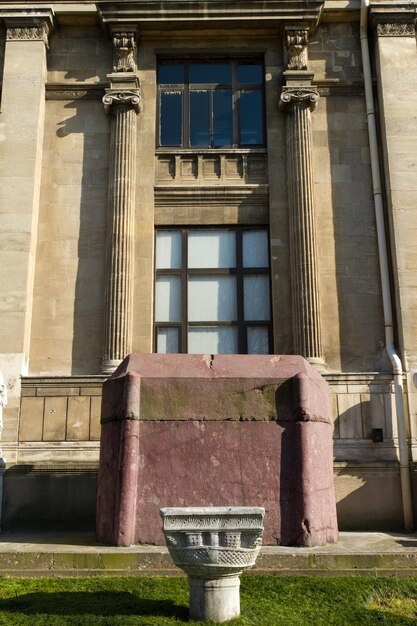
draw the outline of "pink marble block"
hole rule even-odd
[[[97,538],[102,543],[120,546],[142,543],[165,545],[158,510],[163,507],[206,506],[260,506],[266,508],[264,545],[320,545],[337,541],[338,536],[333,479],[332,434],[327,383],[303,358],[298,356],[133,354],[125,359],[103,388],[101,445],[97,497]]]

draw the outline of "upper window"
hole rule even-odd
[[[244,60],[212,61],[187,60],[181,61],[166,60],[159,63],[158,70],[159,98],[159,147],[177,147],[212,148],[264,146],[264,121],[263,66],[261,62]]]

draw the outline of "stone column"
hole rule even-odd
[[[106,304],[105,341],[102,368],[103,373],[111,373],[132,350],[132,311],[133,289],[134,247],[134,227],[136,171],[136,118],[141,109],[141,98],[133,55],[135,37],[134,33],[115,33],[113,37],[116,59],[113,74],[109,75],[110,85],[103,99],[105,110],[111,115],[111,132],[108,198],[108,253],[106,283]]]
[[[307,56],[308,30],[286,30],[286,40],[287,70],[283,73],[286,83],[283,87],[280,99],[280,108],[286,112],[287,177],[290,218],[290,231],[292,307],[294,351],[319,367],[324,367],[321,334],[319,289],[313,179],[311,113],[316,107],[319,97],[317,90],[311,86],[313,75],[307,69]]]

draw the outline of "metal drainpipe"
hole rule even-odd
[[[386,351],[393,367],[395,398],[399,453],[401,489],[403,507],[404,527],[406,531],[410,531],[414,528],[409,463],[409,458],[405,420],[403,382],[403,370],[401,360],[395,348],[394,338],[392,306],[384,219],[377,138],[368,41],[367,33],[369,0],[361,0],[360,29],[360,34],[364,81],[370,150],[373,191],[377,233],[380,271],[382,290]]]

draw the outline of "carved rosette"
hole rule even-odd
[[[308,30],[305,29],[286,30],[286,38],[287,68],[289,70],[308,70]]]
[[[318,102],[320,97],[317,89],[310,87],[300,87],[283,87],[279,104],[281,110],[285,110],[294,105],[303,106],[313,111],[317,108]]]
[[[41,41],[48,45],[48,36],[49,30],[47,22],[41,22],[35,25],[6,27],[6,41]]]
[[[136,66],[134,58],[134,52],[136,45],[135,38],[137,33],[133,32],[114,32],[113,37],[114,63],[113,70],[115,72],[136,72]]]
[[[114,105],[124,105],[134,110],[137,114],[141,112],[143,108],[141,95],[138,90],[109,90],[102,99],[106,113],[109,113]]]

